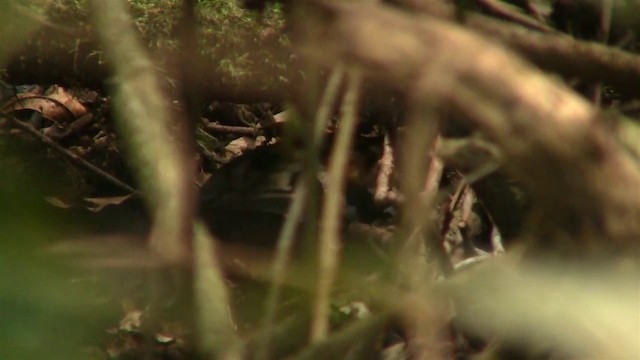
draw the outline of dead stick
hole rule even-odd
[[[107,173],[86,160],[62,147],[47,136],[43,134],[31,126],[23,122],[11,115],[6,114],[2,114],[2,116],[10,119],[15,126],[29,133],[51,148],[72,161],[102,177],[114,185],[137,195],[139,195],[139,191],[133,188],[127,184]]]

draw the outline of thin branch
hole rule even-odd
[[[607,83],[626,93],[634,95],[640,94],[640,89],[637,85],[640,81],[640,57],[634,54],[593,42],[579,40],[563,34],[540,33],[477,14],[470,13],[465,15],[464,23],[486,37],[498,40],[518,51],[541,68],[570,77],[577,77],[586,81]],[[455,20],[455,8],[441,2],[414,0],[392,0],[397,4],[413,10],[441,18],[451,20]]]
[[[378,174],[376,181],[376,186],[374,196],[375,201],[383,201],[387,199],[390,190],[391,182],[391,178],[394,168],[393,158],[394,159],[393,151],[388,134],[386,134],[384,138],[383,148],[383,152],[378,162],[379,167]]]
[[[86,160],[64,148],[44,134],[32,127],[32,126],[17,119],[11,115],[6,115],[2,114],[11,120],[13,125],[29,133],[54,150],[80,166],[81,166],[103,178],[114,185],[122,189],[137,195],[141,194],[137,190],[125,183],[92,164]]]
[[[341,112],[342,112],[338,132],[330,158],[326,184],[326,190],[320,223],[319,256],[319,264],[318,279],[311,328],[311,341],[316,342],[326,339],[329,329],[330,294],[338,268],[340,251],[340,224],[346,179],[346,170],[350,151],[357,122],[357,106],[361,81],[360,73],[353,71],[350,75],[348,85],[343,102]]]
[[[290,206],[278,240],[276,254],[272,270],[272,285],[268,296],[263,327],[268,331],[273,325],[280,295],[280,290],[285,280],[287,270],[291,255],[295,231],[298,224],[302,218],[312,185],[312,181],[315,177],[315,166],[309,166],[303,175],[303,179],[296,184]],[[338,94],[338,90],[344,76],[344,70],[342,66],[338,66],[332,72],[321,99],[314,121],[311,145],[308,150],[309,163],[316,163],[320,148],[322,137]],[[268,338],[264,337],[258,344],[256,359],[267,359],[269,352]]]
[[[216,132],[224,134],[234,134],[246,136],[257,136],[260,132],[258,129],[250,127],[238,126],[234,126],[222,125],[213,123],[209,123],[204,126],[208,131]]]
[[[427,88],[434,85],[426,81],[421,81],[411,88],[410,107],[405,131],[401,142],[404,147],[400,161],[400,188],[406,200],[401,211],[401,220],[398,238],[397,251],[395,255],[397,286],[419,296],[425,296],[426,301],[435,303],[435,299],[428,295],[427,289],[437,273],[429,260],[434,258],[440,266],[442,273],[449,273],[451,267],[436,226],[434,205],[442,172],[442,165],[435,155],[435,150],[440,117],[432,98],[425,95],[430,93]],[[423,313],[419,316],[412,313],[413,307],[402,307],[397,310],[405,318],[409,336],[408,343],[409,351],[417,358],[441,359],[442,355],[436,337],[437,331],[432,330],[441,327],[440,319],[429,312]]]
[[[298,182],[293,193],[291,203],[287,212],[285,222],[280,232],[277,244],[275,259],[272,266],[271,273],[271,280],[272,282],[266,303],[265,318],[263,322],[263,328],[267,331],[273,326],[276,316],[281,289],[285,281],[294,243],[294,237],[296,229],[304,213],[304,208],[307,201],[307,188],[303,182]],[[256,354],[256,359],[263,360],[267,360],[270,352],[268,338],[264,336],[258,344]]]
[[[544,32],[553,33],[557,32],[557,30],[534,18],[524,13],[515,6],[496,0],[477,0],[480,4],[491,12],[500,17],[519,24],[528,28]]]
[[[174,263],[182,263],[189,258],[193,227],[193,215],[195,211],[195,164],[191,159],[193,139],[187,126],[181,121],[177,127],[165,97],[162,93],[161,81],[152,62],[138,38],[124,0],[107,1],[93,0],[90,4],[106,57],[114,71],[113,96],[116,124],[127,145],[136,174],[154,219],[149,247]]]
[[[600,41],[604,44],[608,44],[610,34],[612,17],[613,7],[613,0],[602,0],[600,6],[600,16],[599,33]]]

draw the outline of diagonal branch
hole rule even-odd
[[[612,85],[623,92],[634,95],[640,94],[640,89],[637,85],[640,80],[640,57],[633,54],[597,43],[579,40],[563,34],[532,31],[523,27],[512,25],[479,14],[467,13],[464,19],[464,24],[486,36],[499,41],[521,53],[534,63],[544,69],[558,73],[568,77],[577,77],[587,81],[602,82]],[[440,2],[416,0],[393,0],[393,2],[406,8],[443,19],[456,20],[455,8]]]

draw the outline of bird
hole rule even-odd
[[[227,253],[225,261],[230,262],[228,254],[248,259],[247,252],[252,254],[254,259],[258,253],[267,262],[271,260],[297,183],[302,179],[305,166],[303,159],[287,146],[276,143],[251,150],[225,165],[211,176],[210,180],[202,186],[199,214],[219,242],[221,250]],[[341,216],[344,260],[349,261],[357,268],[365,264],[370,268],[375,268],[377,263],[385,260],[384,252],[392,238],[392,233],[386,229],[359,221],[357,205],[352,202],[361,201],[359,197],[345,195],[343,210]],[[294,258],[301,259],[309,255],[314,256],[315,244],[301,241],[310,240],[303,236],[308,226],[318,227],[316,219],[309,218],[308,214],[319,214],[320,201],[313,201],[316,207],[314,212],[307,209],[295,236]],[[324,193],[322,181],[324,169],[320,168],[319,174],[313,177],[314,192],[321,200]],[[321,229],[312,228],[312,234],[318,234]]]
[[[201,190],[200,209],[199,214],[210,229],[221,241],[265,247],[274,247],[289,206],[296,183],[301,177],[304,166],[303,162],[295,157],[282,146],[277,144],[263,146],[248,151],[213,173],[208,182],[204,184]],[[319,180],[315,179],[316,190],[320,192],[322,188]]]

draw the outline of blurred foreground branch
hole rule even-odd
[[[325,64],[347,61],[364,67],[370,76],[392,83],[399,87],[409,86],[417,81],[428,85],[429,95],[436,101],[437,111],[445,116],[465,119],[497,144],[504,153],[508,170],[531,191],[536,208],[531,234],[539,241],[539,249],[570,249],[596,254],[595,249],[637,252],[640,224],[636,220],[640,213],[640,191],[636,191],[640,178],[640,168],[600,123],[597,111],[562,84],[530,66],[506,50],[452,24],[434,18],[416,17],[378,5],[356,5],[316,2],[313,10],[318,16],[300,31],[306,31],[305,44],[313,44],[302,49],[312,60]]]
[[[189,127],[183,122],[176,122],[162,92],[161,82],[151,61],[137,38],[131,21],[128,16],[124,1],[92,1],[91,5],[106,53],[115,74],[113,82],[114,107],[117,115],[116,120],[121,133],[126,140],[137,177],[153,216],[153,228],[151,236],[151,247],[168,260],[172,262],[181,262],[188,259],[195,202],[194,167],[187,152],[190,147],[187,140],[193,138],[187,134]]]

